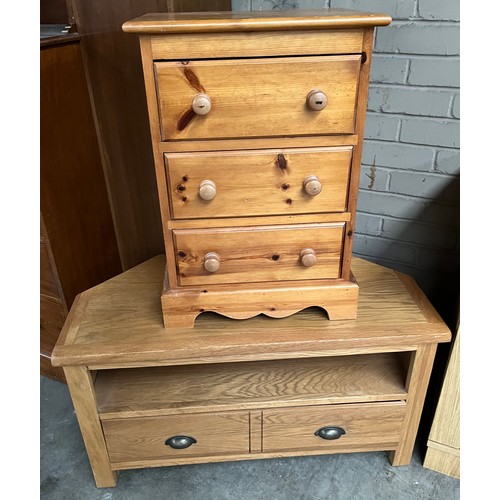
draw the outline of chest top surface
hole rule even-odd
[[[320,29],[340,29],[385,26],[391,23],[391,17],[386,14],[360,12],[352,10],[336,9],[304,10],[295,9],[287,11],[218,12],[198,13],[150,13],[124,23],[123,30],[130,33],[151,34],[198,33],[253,31],[266,31]]]

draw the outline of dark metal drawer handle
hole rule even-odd
[[[317,430],[314,435],[318,436],[323,439],[328,440],[332,440],[339,439],[342,435],[347,434],[343,428],[334,426],[326,426],[328,427],[323,427]]]
[[[169,438],[165,441],[165,445],[170,446],[175,449],[185,449],[198,442],[193,437],[180,435],[178,436],[173,436]]]

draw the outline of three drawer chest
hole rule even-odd
[[[139,34],[166,254],[166,271],[161,301],[165,328],[193,327],[196,316],[208,310],[239,320],[261,314],[283,318],[311,306],[322,306],[331,320],[356,318],[359,288],[351,271],[352,246],[374,27],[390,24],[390,16],[332,9],[316,11],[186,14],[149,14],[123,24],[125,32]]]

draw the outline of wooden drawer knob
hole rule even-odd
[[[327,104],[328,100],[326,94],[319,90],[315,89],[310,91],[307,96],[306,100],[308,105],[311,110],[315,111],[319,111],[325,108]]]
[[[320,193],[322,189],[322,185],[318,177],[313,175],[309,176],[307,176],[303,181],[303,187],[306,193],[311,196],[315,196],[319,194]]]
[[[218,254],[214,252],[210,252],[205,255],[204,262],[204,266],[205,270],[212,273],[217,271],[219,269],[220,265],[220,258]]]
[[[201,93],[196,95],[193,99],[192,104],[192,108],[194,112],[198,115],[205,115],[209,113],[211,109],[211,101],[208,95]]]
[[[301,251],[300,256],[300,260],[302,264],[306,267],[310,267],[315,265],[317,261],[317,258],[314,250],[310,248],[306,248]]]
[[[214,199],[216,195],[216,185],[213,181],[209,180],[203,180],[200,184],[198,193],[200,197],[204,200],[209,201]]]

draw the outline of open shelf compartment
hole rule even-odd
[[[405,386],[407,367],[405,353],[384,353],[378,354],[331,357],[182,366],[114,369],[98,371],[95,381],[95,390],[101,419],[108,419],[209,412],[294,406],[405,400],[408,394]]]

